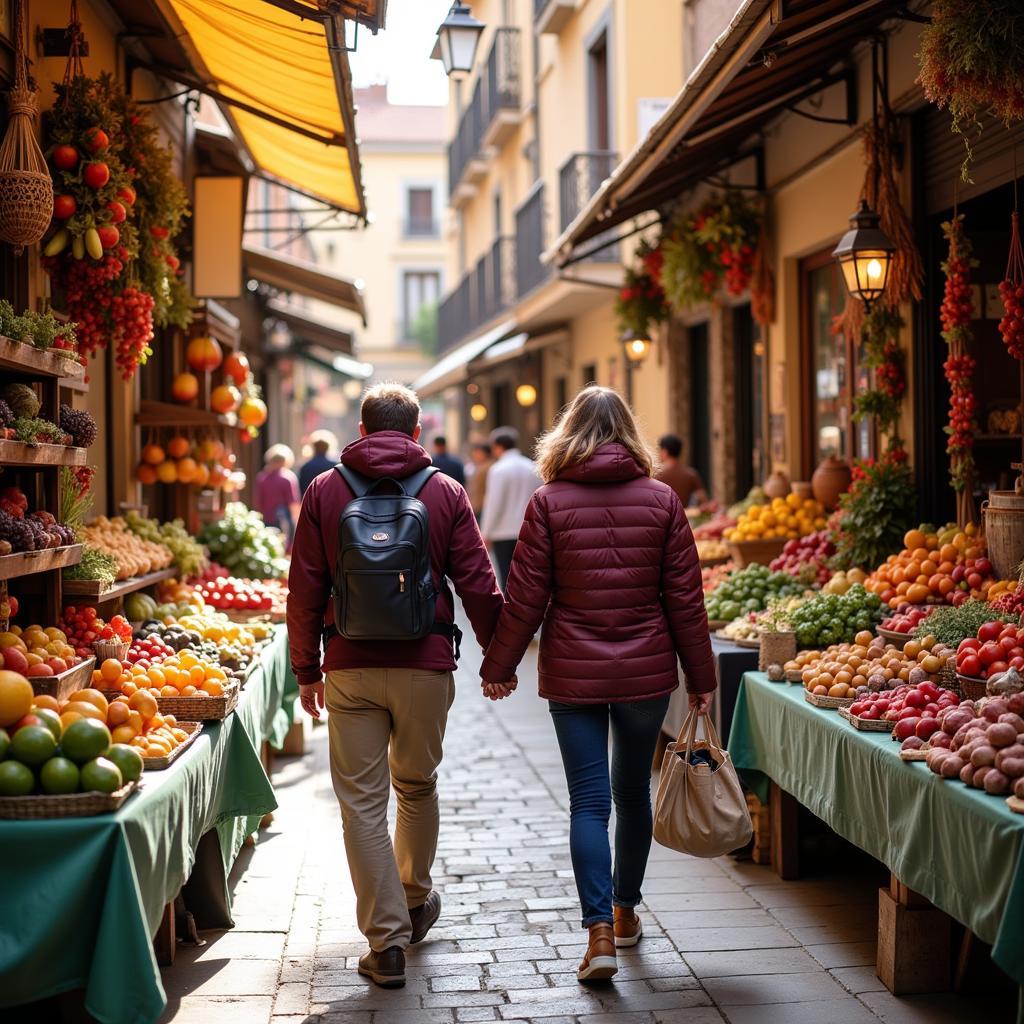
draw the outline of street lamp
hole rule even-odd
[[[527,408],[533,406],[537,399],[537,390],[535,386],[531,384],[525,383],[520,385],[516,388],[515,395],[518,404],[522,407]]]
[[[488,412],[487,407],[480,403],[476,403],[471,406],[469,411],[472,419],[476,422],[482,422],[487,418]]]
[[[440,59],[448,76],[455,74],[467,74],[472,70],[479,41],[485,25],[473,17],[468,6],[455,0],[445,20],[438,28],[437,39],[431,55],[431,59]]]
[[[644,361],[649,354],[652,344],[651,339],[644,334],[639,334],[631,329],[624,332],[620,339],[623,345],[626,357],[630,364],[638,365]]]
[[[839,262],[848,290],[853,297],[859,298],[868,309],[871,303],[884,293],[895,250],[894,245],[880,227],[880,217],[868,205],[866,199],[861,199],[857,211],[850,217],[850,228],[840,241],[832,255]]]

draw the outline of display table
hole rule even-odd
[[[72,989],[85,988],[85,1007],[95,1018],[108,1024],[154,1022],[162,1014],[166,1001],[151,943],[166,909],[192,872],[200,839],[214,829],[220,854],[207,885],[229,907],[226,877],[245,837],[255,831],[262,817],[276,808],[276,797],[258,756],[262,742],[275,736],[287,681],[287,642],[283,627],[264,651],[259,665],[249,677],[236,710],[222,722],[207,722],[199,738],[169,769],[145,774],[143,787],[113,815],[36,821],[0,821],[0,847],[3,866],[0,887],[0,1008],[35,1001]],[[210,857],[203,861],[209,875]]]
[[[991,796],[955,781],[944,781],[921,763],[905,763],[898,757],[898,744],[886,733],[856,731],[834,712],[813,707],[803,699],[803,687],[769,682],[763,674],[750,672],[742,680],[730,734],[729,751],[743,779],[764,804],[769,800],[769,779],[828,824],[834,831],[889,867],[899,881],[966,926],[983,941],[992,945],[992,959],[1021,985],[1024,978],[1024,816],[1010,812],[1004,798]]]

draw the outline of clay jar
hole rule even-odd
[[[766,480],[763,486],[764,492],[769,499],[781,498],[789,494],[791,489],[790,482],[786,474],[780,471],[774,471]]]
[[[819,501],[827,510],[833,510],[838,504],[839,498],[849,487],[852,480],[852,471],[848,463],[832,454],[818,466],[813,475],[811,482],[815,499]]]

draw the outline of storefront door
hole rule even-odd
[[[740,498],[747,494],[754,484],[762,482],[767,475],[764,440],[764,345],[760,328],[753,320],[750,303],[732,309],[736,375],[735,396],[736,481],[736,497]]]
[[[690,326],[687,330],[687,338],[690,373],[690,411],[688,436],[684,440],[685,444],[684,453],[693,467],[697,469],[708,491],[712,490],[710,380],[709,353],[709,326],[706,322]]]

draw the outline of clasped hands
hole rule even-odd
[[[482,682],[482,692],[485,697],[493,701],[497,701],[508,697],[516,688],[518,684],[517,676],[513,675],[511,679],[504,682],[498,683]]]

